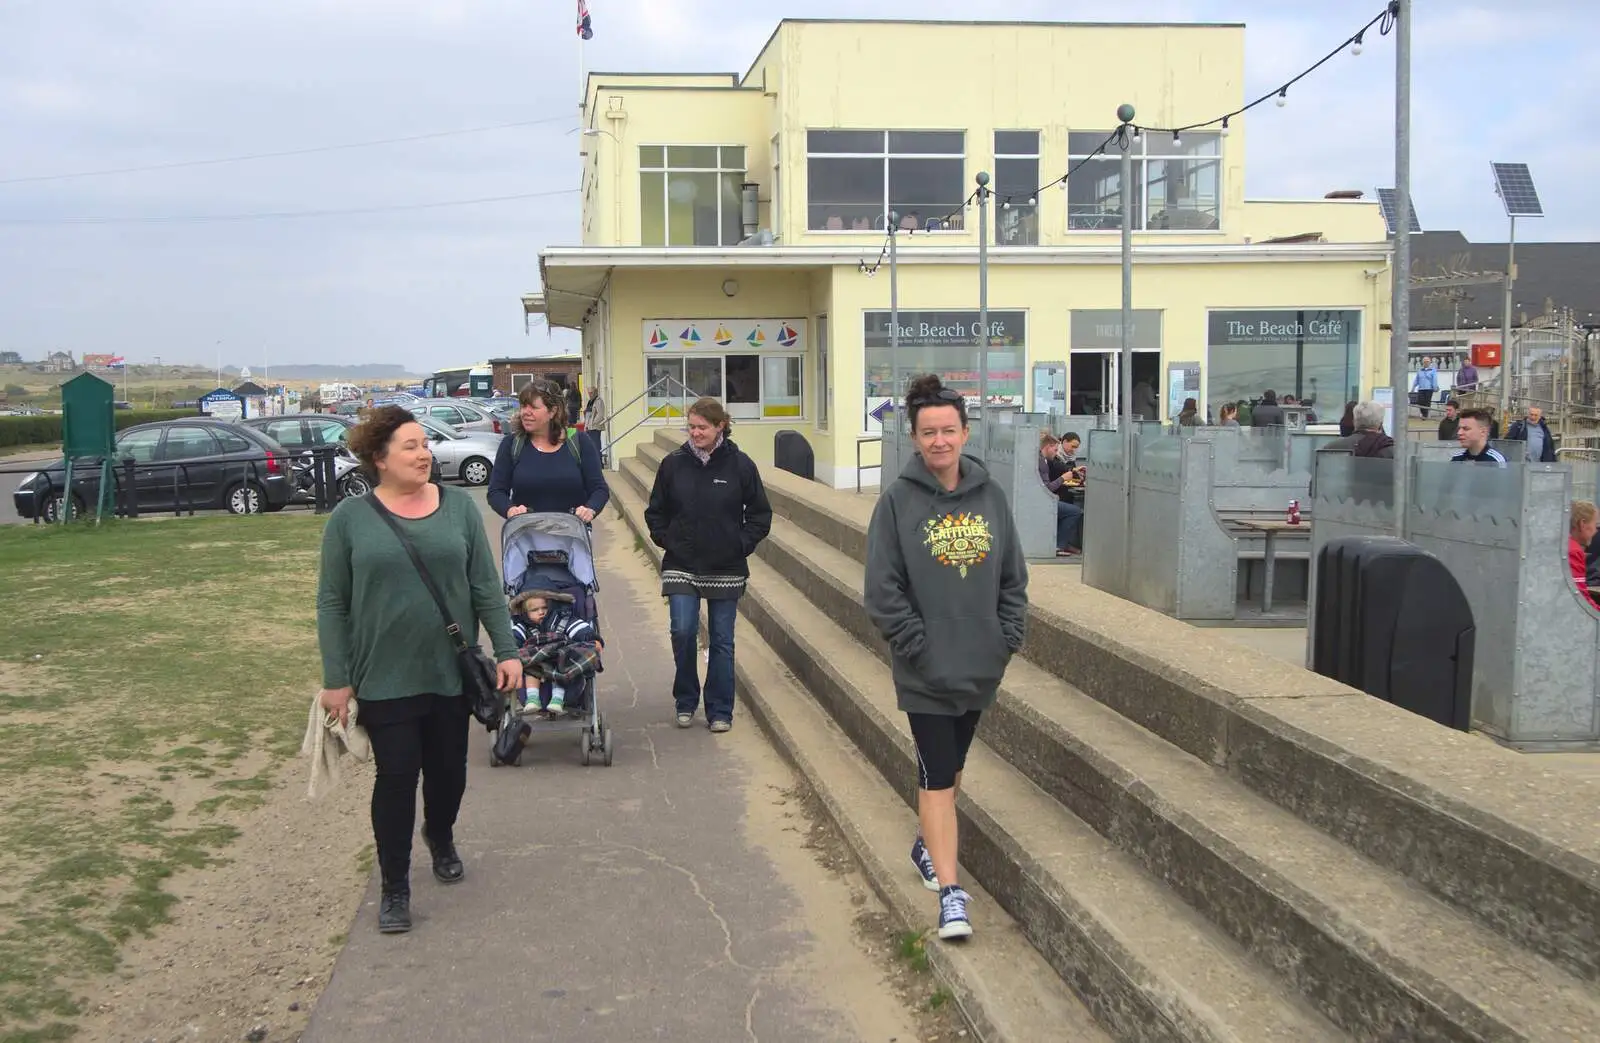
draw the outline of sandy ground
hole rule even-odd
[[[372,926],[356,916],[371,878],[371,840],[366,811],[371,769],[355,765],[338,790],[313,803],[305,797],[306,767],[297,760],[283,766],[264,806],[235,818],[242,835],[224,851],[225,864],[181,874],[171,882],[180,899],[170,923],[125,945],[120,970],[90,991],[78,1040],[138,1043],[299,1039],[349,932]],[[817,943],[785,973],[795,987],[829,997],[829,1005],[843,1010],[862,1040],[902,1042],[967,1039],[966,1028],[950,1005],[930,1010],[938,982],[897,957],[899,931],[801,782],[748,718],[735,748],[744,771],[745,843],[765,853],[800,907],[798,918]],[[608,542],[619,545],[604,560],[616,597],[620,578],[637,592],[654,587],[654,575],[613,518]],[[641,800],[661,799],[651,792],[639,792]]]

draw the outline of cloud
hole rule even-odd
[[[578,187],[575,138],[580,57],[574,31],[575,3],[513,0],[143,0],[139,5],[11,0],[0,7],[0,179],[284,150],[555,116],[555,124],[358,149],[112,176],[0,185],[0,220],[215,214],[386,206]],[[543,331],[524,338],[518,295],[536,287],[538,249],[579,239],[575,195],[474,207],[313,219],[135,225],[0,225],[0,348],[35,355],[53,347],[210,361],[219,338],[228,361],[398,361],[418,370],[547,346]],[[1413,157],[1417,208],[1428,228],[1459,227],[1481,240],[1503,234],[1504,217],[1487,181],[1491,158],[1529,161],[1551,215],[1537,230],[1553,238],[1600,237],[1587,182],[1600,148],[1587,140],[1595,117],[1581,35],[1558,30],[1587,11],[1577,0],[1520,0],[1518,4],[1417,3]],[[1269,105],[1249,118],[1249,195],[1313,197],[1331,189],[1392,183],[1393,40],[1371,37],[1361,58],[1340,56],[1292,91],[1288,108]],[[996,1],[978,10],[963,0],[789,0],[788,16],[1246,22],[1247,87],[1265,92],[1380,10],[1381,0],[1286,4],[1269,0],[1128,0],[1113,9],[1089,0]],[[725,0],[589,0],[597,37],[583,49],[588,69],[743,72],[774,29],[778,9]],[[948,59],[952,82],[962,74],[959,54]]]

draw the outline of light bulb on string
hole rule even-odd
[[[1009,197],[1002,203],[1002,210],[1011,210],[1011,201]]]
[[[1351,46],[1351,54],[1358,57],[1363,51],[1363,33],[1358,33],[1353,39]]]
[[[1286,106],[1287,102],[1287,86],[1278,92],[1276,101],[1276,105],[1281,108]]]
[[[1181,146],[1181,132],[1175,130],[1173,133],[1173,145],[1175,148]]]
[[[1221,124],[1220,133],[1221,137],[1226,137],[1230,135],[1229,119],[1228,117],[1224,117]]]
[[[1034,206],[1038,203],[1036,197],[1030,196],[1026,204],[1030,206]]]

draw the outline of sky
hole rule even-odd
[[[519,297],[538,288],[538,251],[578,242],[578,54],[573,0],[3,0],[0,4],[0,347],[34,359],[54,349],[122,354],[134,362],[248,365],[399,363],[414,372],[575,347],[570,332],[525,331]],[[1583,0],[1415,0],[1413,83],[1413,195],[1424,229],[1459,229],[1475,241],[1505,241],[1506,221],[1491,184],[1490,160],[1529,162],[1548,217],[1520,223],[1518,240],[1600,240],[1600,209],[1585,204],[1600,161]],[[590,70],[744,72],[780,17],[838,17],[1245,22],[1247,88],[1253,98],[1301,70],[1381,10],[1383,0],[1124,0],[1113,7],[1079,0],[793,0],[769,6],[731,0],[589,0],[595,35],[584,52]],[[1342,55],[1293,90],[1289,106],[1258,109],[1248,139],[1246,195],[1252,198],[1317,197],[1331,189],[1393,184],[1393,38],[1372,38],[1360,57]],[[290,152],[238,162],[198,162]]]

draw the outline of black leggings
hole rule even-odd
[[[955,785],[956,775],[964,769],[966,757],[981,716],[981,711],[973,710],[957,716],[917,713],[907,713],[918,757],[918,781],[920,789],[932,791],[952,789]]]
[[[392,701],[369,701],[361,705],[360,722],[369,733],[376,773],[370,809],[378,862],[386,885],[408,881],[415,819],[418,778],[421,774],[425,825],[434,843],[450,843],[465,788],[470,718],[464,698],[425,695]]]

